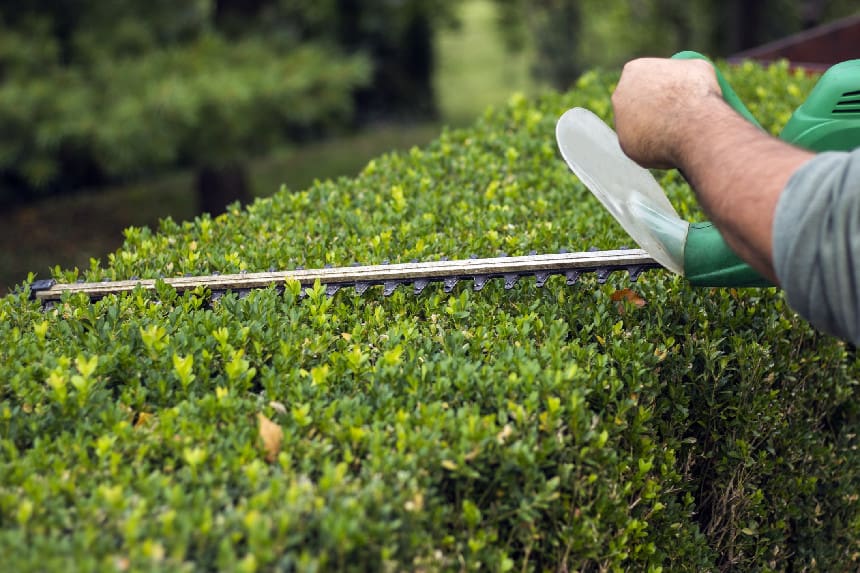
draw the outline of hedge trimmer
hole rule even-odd
[[[346,286],[361,294],[374,285],[381,285],[386,296],[402,285],[410,285],[417,294],[433,282],[441,282],[448,293],[461,281],[472,281],[474,290],[481,290],[489,279],[501,278],[508,290],[522,277],[535,277],[537,286],[543,286],[551,275],[564,275],[567,284],[574,284],[583,273],[594,273],[604,283],[613,271],[626,271],[634,282],[645,269],[664,268],[684,276],[693,286],[772,286],[730,251],[719,232],[709,223],[689,223],[680,218],[653,176],[623,154],[614,131],[589,111],[577,107],[565,113],[558,122],[556,133],[559,147],[569,166],[642,248],[520,256],[356,266],[249,273],[87,283],[58,284],[51,280],[34,281],[30,286],[31,296],[44,303],[58,302],[65,293],[82,293],[92,299],[140,288],[154,290],[160,280],[180,292],[202,288],[210,290],[214,299],[229,291],[243,293],[256,288],[284,288],[289,281],[300,284],[302,293],[319,282],[330,296]],[[822,76],[804,104],[797,109],[781,133],[782,140],[816,151],[854,149],[860,142],[860,59],[834,65]],[[758,126],[756,121],[717,69],[717,76],[725,99],[739,113]],[[695,52],[681,52],[675,58],[704,58]]]

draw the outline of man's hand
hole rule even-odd
[[[625,65],[620,81],[612,97],[616,128],[622,148],[627,155],[643,166],[658,168],[678,167],[682,159],[681,155],[689,144],[687,140],[704,114],[712,113],[715,108],[728,108],[723,99],[712,64],[701,60],[677,60],[644,58],[631,61]]]

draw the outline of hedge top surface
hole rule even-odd
[[[692,290],[668,273],[652,272],[632,286],[619,276],[601,287],[591,278],[572,288],[552,279],[543,290],[524,280],[509,292],[492,283],[479,293],[430,287],[419,298],[406,293],[326,296],[321,286],[300,301],[297,289],[264,290],[206,305],[205,293],[141,292],[91,303],[72,296],[47,313],[19,294],[0,299],[2,382],[0,386],[0,552],[14,569],[81,569],[486,570],[581,570],[852,569],[858,550],[857,368],[852,353],[837,341],[818,336],[790,312],[775,291]],[[160,230],[128,229],[124,247],[82,274],[91,280],[370,262],[509,254],[619,247],[628,239],[559,159],[552,134],[555,120],[565,109],[580,104],[608,117],[615,73],[587,73],[568,94],[548,94],[534,103],[515,96],[504,110],[490,110],[470,129],[444,132],[427,149],[379,157],[356,178],[321,182],[302,192],[286,191],[213,219],[163,223]],[[730,71],[730,79],[765,126],[779,127],[814,81],[779,66],[766,70],[748,65]],[[671,171],[660,180],[685,219],[698,215],[688,187]],[[57,279],[74,280],[80,272],[56,270]]]

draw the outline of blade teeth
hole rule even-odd
[[[518,280],[519,276],[515,274],[503,274],[504,282],[504,286],[505,290],[511,290],[514,286]]]
[[[641,274],[645,269],[642,265],[638,265],[636,266],[632,266],[627,268],[628,275],[631,282],[636,282]]]
[[[607,280],[613,269],[604,267],[602,268],[598,268],[596,271],[597,280],[599,284],[604,284]]]
[[[456,277],[449,277],[444,279],[444,292],[449,293],[453,291],[460,279]]]
[[[473,290],[477,292],[482,290],[487,283],[489,279],[489,277],[485,275],[478,275],[473,278]]]
[[[52,279],[41,279],[33,282],[30,286],[30,293],[31,299],[35,298],[35,294],[39,291],[47,290],[53,287],[56,283],[56,281]]]
[[[237,292],[237,297],[238,299],[242,299],[246,298],[250,295],[251,289],[239,289],[235,292]]]
[[[417,279],[413,282],[414,294],[419,296],[422,292],[428,285],[430,281],[426,279]]]
[[[550,275],[548,272],[539,272],[535,274],[536,283],[535,281],[535,285],[539,288],[543,287],[546,283]]]
[[[220,300],[226,293],[226,291],[224,290],[213,290],[211,293],[210,299],[212,302],[216,302]]]
[[[383,284],[383,295],[387,297],[392,295],[400,284],[400,281],[385,281]]]
[[[326,285],[326,295],[329,297],[333,297],[340,289],[342,285],[336,284],[328,284],[330,285]]]
[[[573,270],[565,272],[566,284],[569,286],[574,285],[578,281],[580,274],[581,274],[579,270]]]
[[[370,283],[364,282],[359,282],[355,284],[355,293],[359,296],[363,295],[369,288],[371,286]]]

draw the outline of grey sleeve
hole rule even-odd
[[[798,169],[787,184],[778,201],[772,230],[774,269],[791,307],[820,330],[860,345],[860,147],[851,152],[830,152],[819,154]]]

